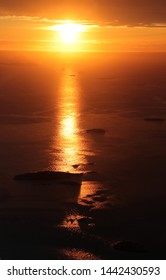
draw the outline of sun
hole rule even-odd
[[[57,30],[59,32],[61,41],[64,42],[68,43],[72,43],[77,42],[77,37],[80,32],[84,31],[85,28],[84,25],[79,24],[75,23],[70,23],[70,22],[68,23],[60,24],[55,26],[55,30]]]

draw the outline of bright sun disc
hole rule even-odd
[[[76,42],[77,37],[78,33],[84,30],[84,26],[80,24],[72,23],[66,23],[58,25],[55,28],[55,30],[59,31],[61,39],[63,42],[67,42],[69,43]]]

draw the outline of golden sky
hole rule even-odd
[[[120,0],[107,1],[107,0],[100,1],[86,0],[81,3],[74,0],[69,1],[65,0],[59,0],[55,1],[51,0],[46,1],[42,0],[30,1],[12,0],[1,0],[0,5],[0,49],[10,50],[11,49],[41,50],[52,51],[166,51],[166,3],[162,0],[146,0],[134,1],[128,0],[124,1]],[[67,23],[73,26],[64,27]]]

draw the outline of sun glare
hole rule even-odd
[[[62,24],[55,26],[55,30],[57,30],[59,32],[60,36],[62,42],[71,43],[76,42],[77,40],[77,36],[80,32],[84,31],[85,28],[84,25],[73,23],[65,23],[63,24]]]

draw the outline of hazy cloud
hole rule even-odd
[[[166,0],[111,0],[86,0],[82,1],[74,0],[35,0],[0,0],[0,11],[1,15],[6,14],[12,15],[35,16],[51,18],[57,18],[61,19],[65,18],[78,19],[93,19],[102,23],[104,21],[108,21],[116,23],[115,25],[126,25],[124,24],[132,25],[136,25],[142,23],[142,25],[157,23],[166,23]]]

